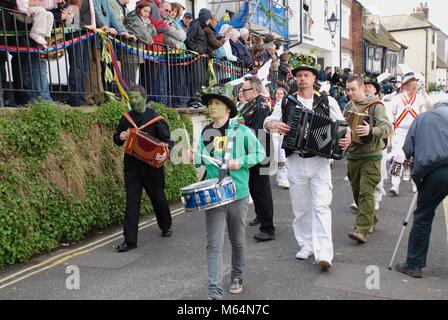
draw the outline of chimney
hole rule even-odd
[[[428,21],[429,17],[429,10],[428,3],[426,2],[421,2],[419,7],[413,9],[413,13],[412,11],[411,15],[412,16],[419,19],[423,21]]]

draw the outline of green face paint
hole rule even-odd
[[[208,111],[211,118],[215,120],[224,118],[226,115],[230,114],[230,111],[226,104],[220,100],[216,99],[210,99],[208,102]]]
[[[143,113],[146,109],[146,99],[140,92],[132,91],[128,93],[128,95],[131,108],[134,112],[141,113]]]

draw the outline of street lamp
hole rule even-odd
[[[329,19],[327,19],[327,22],[329,29],[333,40],[336,33],[337,24],[339,20],[336,17],[334,11]]]

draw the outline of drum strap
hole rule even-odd
[[[233,123],[233,128],[229,129],[227,136],[227,142],[226,151],[224,156],[224,160],[222,163],[219,174],[219,178],[218,183],[219,183],[227,176],[228,172],[229,164],[232,154],[233,149],[234,139],[235,138],[237,129],[239,125],[238,121],[237,121]]]
[[[133,120],[130,116],[128,112],[124,112],[123,115],[135,129],[142,130],[147,127],[159,121],[164,120],[164,117],[162,116],[158,116],[154,118],[142,126],[141,127],[137,127],[137,126]]]

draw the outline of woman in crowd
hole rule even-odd
[[[138,52],[134,54],[128,54],[123,61],[123,68],[125,80],[128,85],[136,85],[136,75],[140,64],[144,63],[144,51],[145,47],[153,43],[153,38],[157,33],[149,18],[151,14],[151,7],[149,3],[145,2],[139,2],[136,6],[135,10],[127,15],[124,20],[124,24],[128,31],[136,36],[138,40],[134,44],[138,47]]]
[[[233,29],[233,27],[228,24],[223,24],[220,30],[220,34],[222,35],[224,34],[231,33],[231,35],[229,39],[225,42],[223,46],[216,50],[215,55],[216,58],[225,59],[232,62],[235,62],[239,59],[234,55],[232,53],[233,49],[232,51],[231,41],[237,41],[239,37],[239,33],[237,30]]]

